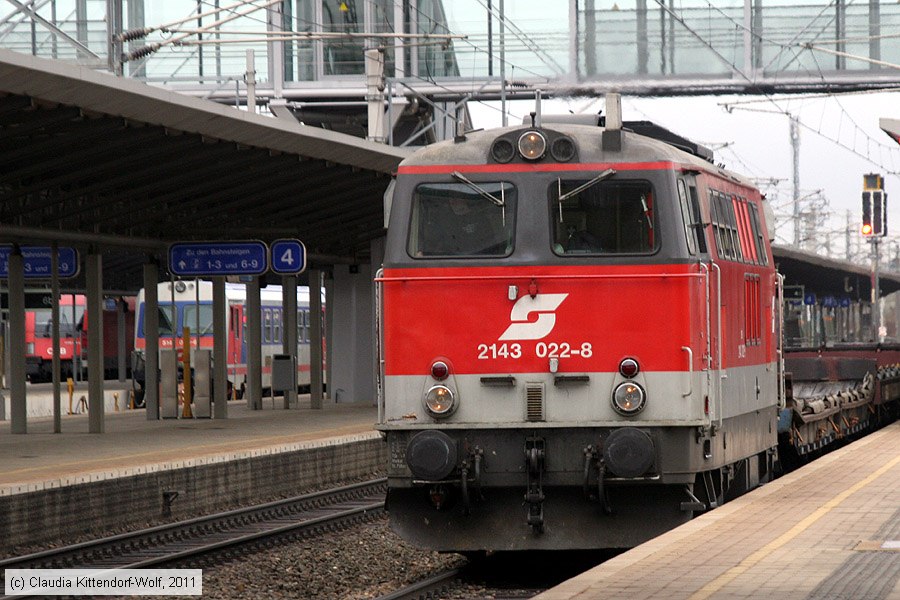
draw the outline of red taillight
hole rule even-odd
[[[636,360],[632,358],[625,358],[620,362],[619,371],[622,376],[628,378],[632,378],[637,375],[640,369]]]
[[[449,374],[449,367],[445,362],[441,361],[437,361],[432,364],[431,371],[432,377],[437,380],[441,381],[447,378]]]

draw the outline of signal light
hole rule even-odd
[[[864,236],[887,236],[887,194],[881,189],[867,190],[862,192],[862,224],[861,231]]]
[[[431,371],[432,377],[437,380],[441,381],[447,378],[449,374],[449,367],[445,362],[441,361],[437,361],[432,364]]]
[[[886,195],[882,190],[877,190],[872,192],[873,207],[872,212],[872,225],[873,235],[883,236],[887,234],[886,219]]]
[[[639,373],[639,364],[634,358],[624,358],[619,365],[619,371],[622,376],[626,378],[633,378]]]
[[[863,235],[867,236],[872,235],[873,231],[872,220],[872,194],[868,191],[864,191],[862,194],[862,226],[861,231]]]

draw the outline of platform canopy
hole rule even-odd
[[[872,280],[872,264],[859,264],[849,261],[826,257],[814,253],[783,246],[773,246],[773,254],[778,270],[785,278],[785,286],[803,286],[807,291],[822,296],[847,297],[854,299],[862,299],[867,301],[871,298]],[[879,277],[880,281],[879,286],[881,297],[900,290],[900,274],[889,270],[883,265]]]
[[[83,248],[93,247],[103,251],[105,288],[137,289],[140,285],[140,267],[147,253],[158,253],[173,241],[298,238],[306,244],[313,263],[366,262],[372,240],[383,235],[383,194],[397,165],[410,151],[227,106],[66,63],[0,50],[0,241],[47,245],[53,240]]]
[[[879,122],[881,129],[887,133],[892,139],[898,143],[900,143],[900,119],[894,119],[882,118]]]

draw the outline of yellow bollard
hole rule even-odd
[[[118,401],[119,395],[118,391],[113,393],[114,401],[114,410],[115,412],[119,412],[119,406]]]
[[[73,407],[74,383],[73,379],[70,376],[67,380],[67,386],[69,402],[68,405],[68,413],[66,414],[73,415]]]
[[[131,390],[129,394],[129,410],[134,410],[135,408],[135,397],[134,390]]]

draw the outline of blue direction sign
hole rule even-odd
[[[215,276],[238,275],[258,275],[268,271],[268,247],[261,241],[242,241],[240,242],[207,242],[175,243],[169,246],[169,271],[176,276]]]
[[[306,250],[304,244],[298,240],[294,239],[282,239],[276,241],[271,244],[271,256],[270,263],[273,272],[278,274],[289,275],[299,274],[306,270]]]
[[[44,279],[52,277],[52,247],[22,246],[20,248],[23,258],[24,274],[26,278]],[[69,247],[58,247],[58,277],[63,278],[73,278],[79,274],[80,263],[77,250]],[[8,245],[0,246],[0,278],[8,278],[9,272],[9,257],[12,252],[13,247]]]

